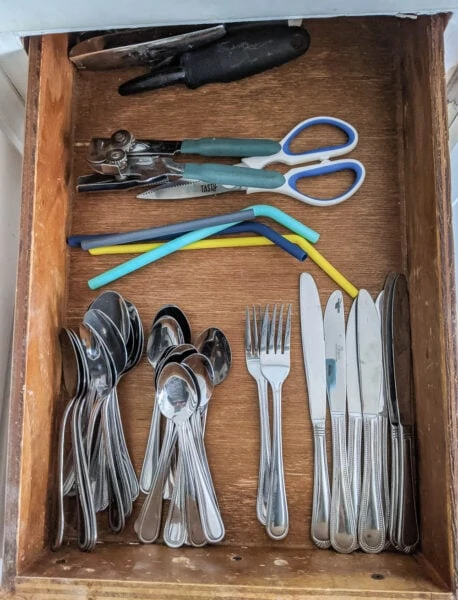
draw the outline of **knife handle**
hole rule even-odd
[[[180,59],[180,65],[183,70],[185,83],[189,88],[194,89],[209,83],[222,82],[231,82],[260,73],[266,70],[286,63],[304,54],[309,47],[310,39],[308,32],[300,27],[276,26],[267,27],[261,28],[248,29],[230,34],[215,43],[183,54]]]
[[[381,482],[382,478],[379,423],[378,416],[363,416],[364,438],[363,475],[362,492],[358,528],[359,544],[362,550],[369,553],[377,553],[383,550],[385,545],[385,521],[383,511]]]
[[[330,489],[326,445],[326,430],[325,419],[317,420],[312,421],[314,441],[314,477],[313,500],[311,531],[311,537],[316,546],[323,549],[328,548],[331,546],[329,529],[331,496]]]
[[[355,550],[358,546],[356,521],[349,482],[346,445],[346,425],[344,412],[331,414],[332,429],[333,473],[331,503],[330,536],[332,547],[337,551],[343,553],[349,553]]]
[[[391,424],[391,490],[390,494],[391,502],[389,520],[389,538],[392,545],[398,550],[400,550],[397,537],[397,528],[399,505],[399,463],[400,455],[399,432],[399,426]]]
[[[407,553],[413,552],[419,540],[419,531],[417,513],[416,493],[415,458],[413,432],[411,427],[404,426],[400,425],[399,429],[400,437],[399,476],[399,497],[398,512],[397,539],[401,551]]]
[[[385,549],[386,549],[390,546],[389,531],[389,526],[391,519],[390,483],[388,469],[388,419],[386,415],[379,415],[381,434],[381,447],[382,475],[382,494],[383,508],[385,519],[385,527],[387,539],[386,538]]]
[[[357,519],[359,511],[361,492],[362,439],[362,418],[361,414],[355,414],[349,413],[348,432],[348,460],[349,480],[355,517]]]

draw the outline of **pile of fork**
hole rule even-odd
[[[256,511],[258,520],[266,527],[267,534],[274,540],[284,539],[288,533],[289,523],[282,451],[282,424],[281,420],[282,396],[282,385],[289,373],[290,369],[291,305],[287,305],[285,326],[284,317],[285,308],[283,304],[278,308],[275,303],[271,318],[268,304],[262,314],[261,307],[246,308],[246,323],[245,340],[246,362],[248,371],[257,382],[260,414],[260,455]],[[268,383],[272,391],[272,416],[269,416]],[[273,433],[271,437],[271,420]]]

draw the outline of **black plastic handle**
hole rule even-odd
[[[207,83],[224,82],[230,82],[244,78],[283,64],[300,56],[306,52],[309,46],[310,40],[308,32],[300,27],[276,26],[262,28],[246,29],[228,35],[214,44],[185,53],[181,57],[180,64],[184,70],[186,85],[192,89],[197,88]]]
[[[268,25],[270,26],[246,28],[234,26],[234,30],[217,42],[183,53],[178,66],[157,70],[128,81],[119,87],[119,94],[128,95],[161,88],[178,83],[184,83],[192,90],[208,83],[225,82],[232,82],[283,64],[304,54],[309,47],[310,37],[307,31],[300,27],[290,27],[286,25]]]

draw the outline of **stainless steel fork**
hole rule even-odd
[[[269,482],[269,493],[267,509],[266,529],[268,534],[272,539],[279,540],[285,538],[288,532],[289,523],[282,450],[281,404],[282,400],[282,385],[289,373],[290,369],[291,304],[288,307],[284,338],[283,337],[283,319],[284,305],[280,307],[277,328],[277,305],[274,306],[272,320],[269,319],[269,307],[267,306],[264,315],[262,326],[260,356],[261,372],[270,384],[273,394],[273,440]]]
[[[257,310],[254,305],[251,312],[248,306],[246,310],[245,349],[247,370],[257,383],[260,415],[260,452],[258,482],[257,501],[256,505],[257,517],[261,524],[266,525],[267,509],[269,490],[269,478],[271,455],[271,445],[268,400],[268,393],[267,380],[261,372],[260,358],[261,332],[261,309]]]

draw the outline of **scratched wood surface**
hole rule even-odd
[[[9,428],[17,454],[9,457],[7,511],[12,525],[6,553],[10,584],[18,570],[17,593],[20,597],[54,597],[64,577],[69,597],[80,593],[111,598],[112,588],[94,580],[123,578],[131,583],[122,597],[147,598],[164,595],[164,582],[185,584],[166,593],[171,597],[205,593],[198,587],[205,579],[211,594],[226,598],[245,597],[247,585],[254,597],[277,597],[278,591],[268,592],[264,575],[293,597],[305,597],[317,590],[343,597],[345,588],[376,595],[444,597],[453,586],[454,546],[451,525],[455,523],[452,498],[455,431],[447,428],[447,410],[453,414],[454,362],[449,356],[453,315],[447,202],[444,116],[441,62],[443,19],[428,18],[411,21],[386,18],[306,21],[313,42],[306,56],[284,67],[229,85],[212,85],[193,91],[178,87],[124,99],[117,94],[117,85],[137,72],[75,73],[72,87],[64,37],[45,37],[42,45],[32,41],[32,80],[40,93],[29,94],[28,151],[26,155],[22,255],[19,276],[12,414]],[[389,270],[408,270],[412,287],[412,314],[416,388],[422,388],[418,438],[424,555],[342,556],[316,550],[309,539],[314,460],[299,328],[298,289],[299,274],[307,270],[316,278],[323,306],[336,285],[309,260],[301,264],[277,248],[229,249],[177,253],[111,285],[139,307],[146,333],[157,310],[165,303],[177,303],[188,314],[194,333],[214,324],[226,332],[233,350],[233,366],[228,380],[215,390],[208,419],[207,449],[227,533],[222,547],[187,553],[179,564],[170,562],[168,548],[134,546],[133,518],[122,535],[111,535],[102,516],[99,539],[104,543],[87,560],[73,547],[54,555],[47,550],[53,526],[52,496],[56,438],[52,431],[63,405],[58,390],[59,353],[56,333],[62,324],[76,328],[88,304],[98,295],[87,288],[87,280],[126,258],[89,256],[78,250],[64,251],[65,234],[121,231],[237,210],[255,203],[273,204],[320,232],[319,250],[357,286],[377,295]],[[192,200],[157,203],[136,200],[134,191],[104,194],[75,194],[75,177],[88,171],[84,158],[88,141],[94,136],[107,136],[118,128],[129,128],[138,138],[179,139],[205,136],[269,137],[278,140],[303,118],[328,114],[351,122],[359,132],[359,144],[351,155],[365,164],[368,176],[361,190],[349,201],[332,209],[316,208],[270,193],[247,197],[244,193]],[[272,543],[256,520],[255,509],[259,445],[258,407],[255,383],[246,372],[243,339],[245,305],[278,302],[293,303],[291,373],[284,386],[283,407],[284,457],[291,529],[285,541]],[[127,439],[136,468],[140,470],[149,427],[154,392],[150,369],[145,358],[139,368],[121,381],[119,392]],[[311,181],[306,190],[321,197],[339,192],[349,183],[345,176]],[[322,129],[301,139],[308,146],[340,140]],[[422,338],[423,313],[439,332],[438,340]],[[405,117],[411,103],[424,115],[420,122]],[[46,355],[35,351],[39,333],[49,342]],[[159,588],[149,590],[134,581],[155,581]],[[434,297],[444,309],[435,313],[429,304]],[[197,560],[196,570],[186,565],[190,555]],[[384,575],[380,584],[370,577],[374,572]],[[70,131],[69,114],[73,106],[73,127]],[[54,155],[55,170],[47,170]],[[344,297],[347,313],[351,298]],[[159,580],[154,564],[163,572]],[[430,369],[432,354],[437,368]]]

